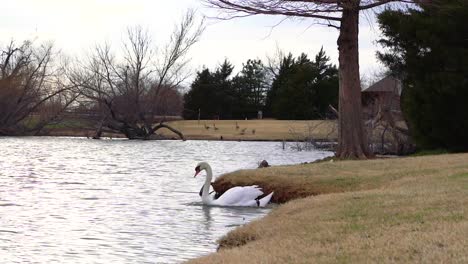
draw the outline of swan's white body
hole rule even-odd
[[[202,191],[201,197],[203,203],[208,205],[227,206],[240,206],[259,207],[263,207],[267,205],[271,198],[273,194],[273,192],[262,198],[258,199],[259,196],[263,195],[263,191],[257,185],[250,186],[238,187],[234,187],[228,190],[224,193],[217,199],[213,199],[215,198],[209,194],[209,190],[211,185],[211,181],[213,176],[211,168],[209,164],[205,162],[202,162],[197,165],[195,177],[201,170],[206,170],[207,175],[205,181]]]

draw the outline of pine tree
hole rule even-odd
[[[459,0],[437,0],[431,5],[424,5],[417,9],[412,9],[407,12],[395,11],[386,11],[379,15],[379,24],[385,37],[378,42],[388,49],[385,53],[379,53],[379,58],[397,75],[405,82],[402,97],[402,109],[410,127],[414,139],[420,148],[429,149],[442,148],[457,151],[468,151],[468,108],[466,103],[468,99],[468,26],[465,19],[468,15],[468,2]]]
[[[278,75],[274,79],[271,90],[268,95],[268,106],[271,111],[271,116],[281,119],[320,119],[324,118],[328,110],[328,105],[332,104],[336,107],[338,99],[338,73],[337,68],[329,63],[329,57],[326,56],[322,48],[316,56],[315,61],[311,61],[306,54],[302,54],[294,60],[291,54],[283,58]]]

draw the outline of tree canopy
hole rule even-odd
[[[286,0],[204,0],[211,6],[224,11],[222,18],[232,18],[250,15],[274,15],[315,19],[328,26],[339,30],[339,36],[337,40],[339,55],[339,106],[338,145],[336,156],[340,158],[359,158],[364,159],[372,155],[369,151],[362,119],[361,96],[359,65],[359,12],[388,4],[397,3],[431,3],[433,0],[310,0],[304,1]]]
[[[235,76],[231,77],[234,68],[231,63],[226,60],[212,72],[208,69],[204,69],[196,74],[197,76],[190,89],[185,96],[184,117],[190,119],[194,119],[198,117],[198,110],[202,119],[211,119],[215,118],[226,119],[237,119],[252,118],[257,116],[257,111],[263,110],[266,94],[269,87],[266,77],[266,70],[261,60],[248,60],[243,66],[242,70]]]
[[[329,63],[329,58],[321,49],[312,61],[305,53],[296,58],[291,54],[283,57],[276,68],[278,69],[273,78],[269,77],[267,67],[258,59],[253,60],[249,59],[238,74],[232,77],[233,67],[227,60],[213,71],[206,69],[200,71],[185,96],[184,117],[188,119],[197,119],[199,113],[201,119],[219,118],[224,119],[233,119],[256,118],[259,111],[264,111],[264,116],[282,119],[307,119],[324,118],[330,104],[336,107],[338,99],[338,72],[337,67]]]
[[[127,37],[123,42],[122,56],[117,56],[112,50],[109,44],[97,46],[87,61],[77,68],[69,77],[74,83],[78,83],[82,93],[86,100],[91,101],[99,112],[101,123],[100,127],[104,127],[112,131],[121,133],[130,139],[149,139],[158,129],[167,128],[183,138],[183,135],[179,131],[164,123],[166,117],[160,115],[167,115],[169,109],[162,109],[168,94],[177,95],[177,90],[181,84],[188,76],[184,69],[187,64],[186,56],[191,47],[197,42],[204,28],[202,20],[198,25],[194,11],[189,10],[182,19],[175,27],[168,44],[158,49],[147,31],[140,26],[129,28],[127,32]]]
[[[417,9],[411,9],[406,12],[400,11],[386,11],[380,14],[378,18],[384,37],[378,42],[388,50],[379,53],[379,57],[392,71],[396,75],[403,79],[404,86],[402,98],[402,109],[411,129],[413,136],[419,147],[428,149],[441,148],[458,151],[468,150],[468,108],[466,103],[468,95],[468,25],[465,20],[468,15],[468,2],[461,0],[441,0],[433,2],[438,5],[424,5]]]
[[[231,75],[234,67],[226,60],[213,72],[206,68],[198,72],[196,78],[192,84],[190,89],[184,96],[184,118],[189,119],[195,119],[199,117],[202,119],[225,118],[232,118],[232,109],[234,97],[231,80],[229,78]]]
[[[77,93],[73,91],[74,86],[65,81],[61,77],[65,70],[57,61],[59,56],[50,43],[45,43],[38,45],[30,41],[26,41],[20,44],[18,44],[13,41],[0,49],[0,135],[24,135],[37,133],[48,123],[58,118],[65,108],[73,102],[77,98]]]
[[[306,54],[301,54],[298,58],[294,59],[291,54],[283,58],[281,62],[278,74],[274,79],[269,93],[267,99],[269,108],[266,112],[275,118],[284,119],[321,119],[325,118],[330,104],[337,108],[338,98],[338,72],[337,67],[329,63],[330,58],[326,56],[322,48],[312,61],[308,58]]]
[[[249,59],[245,64],[244,62],[241,72],[232,80],[234,89],[235,99],[233,110],[233,116],[242,119],[248,117],[256,117],[259,110],[264,110],[266,94],[270,88],[267,78],[267,71],[262,61],[258,59],[254,60]]]

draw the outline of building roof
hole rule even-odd
[[[386,77],[375,83],[362,91],[363,92],[392,92],[398,95],[401,95],[402,87],[401,81],[391,76],[386,76]]]

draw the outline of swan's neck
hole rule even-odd
[[[209,193],[209,191],[211,184],[212,176],[213,178],[211,167],[208,166],[206,169],[206,172],[207,174],[203,188],[202,195],[202,200],[203,202],[207,202],[211,200]]]

